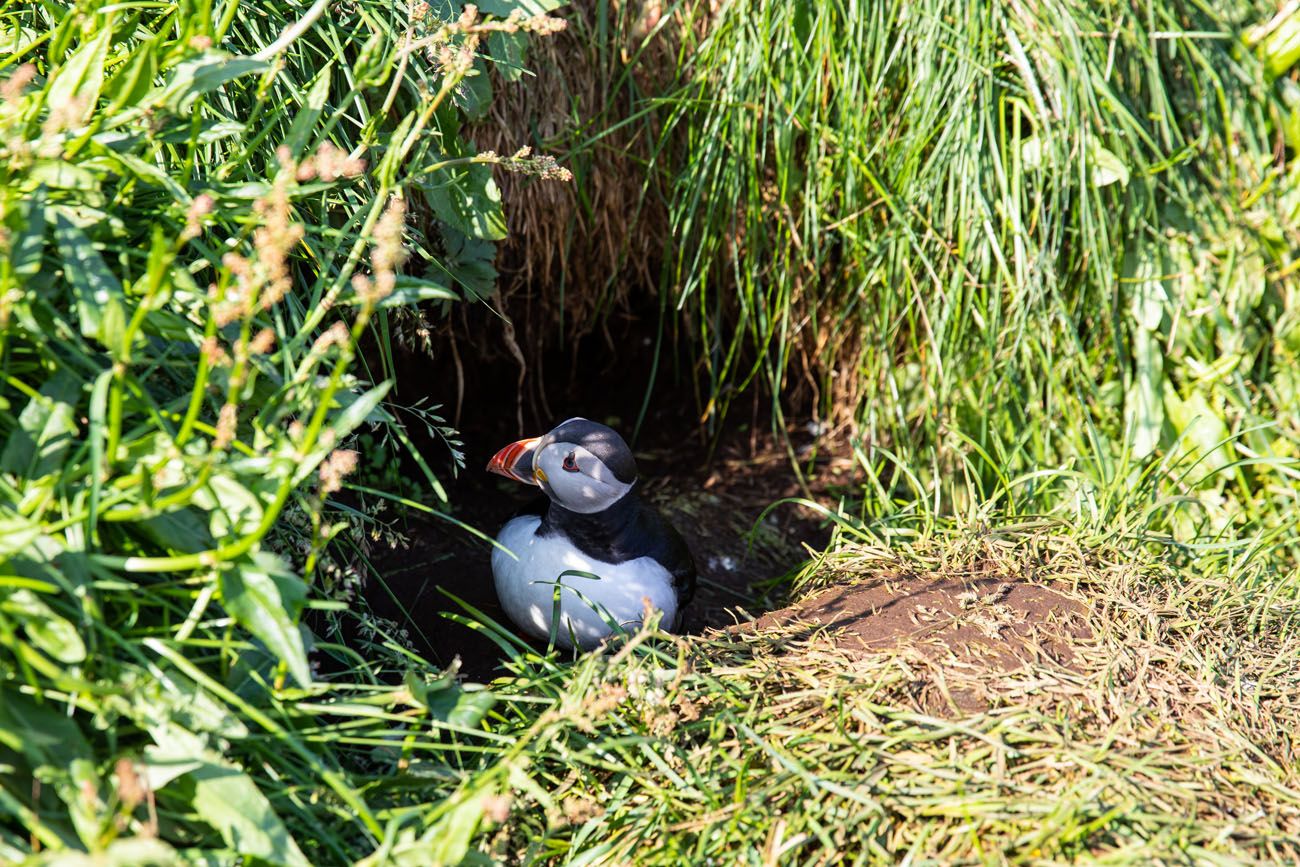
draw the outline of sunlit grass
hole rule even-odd
[[[798,624],[769,633],[672,638],[646,630],[605,654],[544,655],[472,610],[461,619],[498,642],[507,675],[483,687],[435,670],[375,620],[331,564],[352,514],[331,501],[355,459],[338,450],[368,420],[420,467],[430,510],[447,507],[439,480],[384,408],[398,304],[478,302],[494,288],[493,245],[506,223],[487,164],[556,179],[553,162],[476,155],[461,126],[486,112],[487,55],[517,61],[522,45],[495,33],[477,55],[453,50],[471,31],[390,3],[86,3],[0,5],[0,216],[0,654],[0,861],[360,863],[925,863],[1094,860],[1286,861],[1299,855],[1297,560],[1298,357],[1293,18],[1261,4],[1219,11],[1180,1],[1135,8],[1082,3],[762,3],[666,8],[663,28],[688,23],[666,93],[637,92],[629,116],[653,134],[642,194],[667,208],[662,309],[698,358],[702,415],[715,424],[747,389],[765,388],[781,407],[811,406],[856,456],[833,543],[795,578],[796,592],[900,572],[959,576],[974,566],[1056,587],[1087,606],[1092,634],[1068,669],[1046,660],[998,673],[896,649],[863,657]],[[979,712],[932,700],[968,687],[987,699]],[[307,611],[328,626],[312,636],[298,621]],[[361,624],[346,644],[333,625]]]
[[[738,399],[748,409],[754,389],[774,394],[772,428],[784,432],[783,412],[810,407],[835,440],[859,447],[873,470],[871,498],[909,498],[934,486],[944,512],[958,516],[998,498],[1020,510],[1045,511],[1062,504],[1061,473],[1074,475],[1074,498],[1157,478],[1160,498],[1192,500],[1177,521],[1179,536],[1285,526],[1300,473],[1296,399],[1296,243],[1295,84],[1284,74],[1296,12],[1267,3],[1207,4],[1179,1],[1144,7],[1087,3],[782,3],[672,4],[648,30],[635,13],[594,8],[574,17],[592,45],[610,39],[620,51],[556,60],[547,80],[592,77],[607,89],[600,100],[583,96],[607,123],[595,131],[581,118],[544,144],[571,147],[574,164],[597,170],[613,142],[636,142],[625,163],[628,212],[648,215],[662,201],[668,217],[611,234],[638,248],[646,231],[662,233],[664,266],[646,288],[663,292],[666,357],[674,327],[694,356],[698,378],[661,366],[649,373],[648,395],[695,385],[699,412],[715,431]],[[645,280],[631,267],[607,283],[604,311]],[[1186,476],[1160,470],[1190,455]],[[1054,471],[1046,486],[1034,474]]]

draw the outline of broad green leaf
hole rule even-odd
[[[1199,467],[1208,473],[1220,470],[1232,460],[1232,450],[1229,429],[1220,412],[1213,408],[1200,389],[1193,390],[1184,400],[1171,386],[1166,388],[1164,396],[1170,422],[1178,433],[1201,460]]]
[[[1162,279],[1163,259],[1154,242],[1139,242],[1129,248],[1124,261],[1124,280],[1129,298],[1130,312],[1138,328],[1153,332],[1160,328],[1165,313],[1168,297]]]
[[[1043,167],[1048,156],[1047,147],[1042,137],[1037,135],[1031,135],[1022,139],[1020,145],[1020,155],[1022,163],[1026,168],[1035,169]]]
[[[470,237],[443,222],[439,227],[444,242],[445,254],[445,266],[435,260],[436,267],[445,267],[447,275],[479,298],[486,298],[495,290],[497,275],[494,265],[497,250],[495,243]]]
[[[235,767],[224,763],[206,762],[187,776],[194,782],[195,790],[191,805],[201,818],[216,828],[231,849],[245,856],[254,856],[277,865],[309,867],[309,862],[253,779]]]
[[[190,194],[161,167],[131,154],[113,154],[114,160],[125,170],[123,174],[132,175],[150,185],[161,187],[178,202],[185,203],[190,200]]]
[[[67,664],[77,664],[86,659],[86,648],[76,627],[54,611],[46,602],[29,589],[17,589],[0,599],[0,609],[18,620],[33,645],[52,658]]]
[[[333,65],[327,63],[317,74],[316,78],[307,94],[305,104],[297,112],[292,126],[285,140],[285,144],[292,154],[300,155],[319,119],[328,97]]]
[[[110,356],[116,360],[122,357],[126,333],[127,317],[122,298],[110,294],[101,311],[100,326],[96,335],[97,340],[109,349]]]
[[[99,194],[102,177],[79,164],[60,160],[43,159],[35,162],[26,174],[25,182],[33,189],[39,186],[45,186],[57,190],[72,190]]]
[[[193,792],[187,803],[200,818],[217,830],[230,848],[242,856],[264,860],[273,864],[306,867],[309,863],[269,802],[252,779],[238,768],[228,763],[198,736],[169,722],[150,727],[156,745],[146,753],[149,764],[164,768],[180,766],[188,767],[185,777],[193,783]]]
[[[490,167],[481,163],[467,166],[458,166],[439,172],[435,180],[422,186],[437,217],[464,235],[482,240],[500,240],[506,236],[507,231],[500,192],[493,179]]]
[[[9,535],[16,539],[26,534],[27,540],[8,561],[6,570],[33,581],[29,588],[39,591],[40,584],[52,586],[61,591],[76,595],[88,609],[93,611],[95,607],[93,597],[88,590],[88,586],[93,579],[85,552],[67,550],[61,542],[49,535],[39,535],[33,538],[21,528],[13,525],[4,528],[4,520],[0,519],[0,533],[5,533],[5,542],[12,545]]]
[[[28,480],[40,479],[60,468],[66,453],[79,431],[74,419],[83,384],[70,372],[64,369],[44,384],[36,398],[32,398],[19,416],[17,428],[11,431],[0,456],[0,470],[15,474]]]
[[[415,828],[402,828],[391,845],[359,862],[357,867],[451,867],[465,862],[472,840],[485,816],[484,793],[470,792],[461,796],[461,800],[431,827],[417,837]]]
[[[76,758],[68,765],[65,785],[69,794],[75,790],[77,796],[63,798],[72,824],[83,845],[89,848],[97,846],[102,829],[99,801],[103,794],[100,778],[93,762],[85,758]]]
[[[293,677],[305,688],[312,682],[302,637],[296,622],[306,598],[306,588],[300,578],[284,570],[273,558],[263,557],[259,561],[243,560],[220,571],[218,583],[220,598],[227,611],[245,628],[264,643],[284,661]]]
[[[1161,398],[1164,379],[1162,346],[1158,338],[1151,332],[1141,327],[1133,330],[1134,376],[1125,398],[1125,416],[1126,426],[1132,433],[1132,447],[1135,458],[1143,458],[1151,454],[1159,444],[1164,418],[1164,406]]]
[[[229,137],[244,135],[247,129],[245,124],[234,120],[222,119],[206,120],[201,126],[194,140],[199,144],[209,144]],[[166,142],[176,144],[188,143],[193,135],[191,124],[186,124],[162,135],[158,139]]]
[[[168,553],[194,553],[215,547],[215,540],[209,529],[205,514],[197,508],[177,508],[136,522],[133,526],[136,531]]]
[[[1090,162],[1091,168],[1092,183],[1097,187],[1104,187],[1117,182],[1122,186],[1127,186],[1130,176],[1128,167],[1111,151],[1099,145],[1094,145]]]
[[[178,342],[198,344],[202,338],[201,329],[188,319],[169,309],[154,309],[145,319],[142,330],[147,334]],[[173,275],[177,274],[180,269],[173,269]]]
[[[76,759],[88,759],[92,757],[91,749],[75,722],[50,703],[40,704],[11,688],[0,686],[0,743],[24,755],[33,767],[47,765],[58,768],[68,768]]]
[[[215,697],[179,672],[170,669],[161,681],[141,672],[139,683],[135,683],[130,695],[132,715],[141,725],[149,729],[158,743],[168,740],[165,736],[172,725],[182,727],[185,733],[205,732],[227,741],[242,740],[251,733],[233,708]],[[170,764],[157,770],[162,777],[174,771],[173,778],[189,771],[176,769]],[[143,645],[158,653],[159,643],[157,639],[145,639]],[[149,779],[155,781],[152,770]]]
[[[515,82],[523,77],[528,37],[523,33],[492,32],[488,39],[489,51],[493,61],[496,73],[506,82]]]
[[[1285,75],[1300,59],[1300,14],[1292,7],[1290,12],[1282,19],[1283,13],[1279,11],[1279,20],[1266,38],[1256,46],[1256,51],[1264,62],[1270,75],[1276,77]]]
[[[398,169],[404,157],[403,148],[399,146],[407,137],[414,122],[414,114],[406,114],[389,136],[389,141],[393,144],[387,150],[375,168],[374,174],[377,180],[385,186],[392,187],[395,183]]]
[[[94,248],[90,238],[60,211],[56,218],[55,234],[63,261],[64,272],[74,290],[79,315],[81,334],[87,337],[102,338],[103,310],[113,298],[124,302],[124,294],[121,284]]]
[[[104,65],[113,30],[112,26],[102,26],[91,40],[77,49],[54,73],[46,95],[47,104],[53,106],[82,106],[81,114],[76,123],[83,123],[96,106],[103,84]]]
[[[207,511],[211,536],[217,538],[225,538],[251,532],[262,519],[264,508],[255,491],[246,481],[226,473],[217,473],[212,476],[207,486],[196,494],[193,501],[195,505]]]
[[[375,413],[380,403],[393,384],[389,381],[378,385],[359,396],[344,408],[331,422],[329,427],[334,433],[336,443],[343,442],[344,438]],[[383,417],[388,418],[387,413],[382,413]]]
[[[402,275],[397,278],[395,290],[380,302],[380,307],[394,307],[410,305],[425,301],[457,301],[461,299],[461,295],[444,284],[430,279]]]
[[[42,36],[43,29],[23,27],[12,19],[8,21],[0,21],[0,49],[11,55],[16,56],[22,53]]]
[[[6,561],[15,554],[22,552],[41,535],[42,529],[40,525],[24,517],[0,512],[0,562]]]
[[[187,113],[197,99],[201,96],[243,76],[264,71],[270,67],[267,62],[244,57],[233,57],[217,51],[209,51],[197,58],[178,64],[157,96],[157,100],[170,110],[178,114]]]
[[[169,867],[188,863],[168,844],[158,839],[149,837],[130,837],[113,840],[108,846],[93,853],[71,850],[45,851],[23,861],[24,867]]]
[[[454,90],[454,101],[464,114],[467,120],[474,121],[481,120],[486,114],[493,97],[490,77],[488,76],[486,63],[480,58],[476,58],[471,69]]]
[[[14,234],[11,246],[11,261],[14,274],[21,277],[30,277],[40,270],[45,243],[46,225],[46,208],[47,194],[45,186],[39,186],[25,198],[20,207],[21,221],[20,227]]]
[[[483,690],[477,691],[468,691],[459,687],[431,693],[426,700],[431,717],[461,728],[475,728],[497,702],[493,693]]]
[[[472,793],[433,826],[423,837],[430,845],[428,855],[430,863],[436,865],[458,865],[465,859],[474,836],[485,815],[483,796],[477,793]]]
[[[517,10],[521,11],[529,17],[549,13],[566,4],[567,0],[485,0],[477,4],[481,14],[503,19],[508,18],[511,13]]]
[[[113,114],[122,108],[139,103],[152,88],[158,69],[158,58],[160,54],[159,40],[156,36],[140,42],[128,61],[120,66],[110,79],[105,89],[105,95],[110,102],[107,114]]]

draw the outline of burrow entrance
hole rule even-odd
[[[525,435],[539,435],[566,418],[580,415],[609,424],[630,439],[637,457],[644,493],[684,535],[695,557],[700,579],[695,598],[685,613],[684,631],[693,633],[755,617],[786,602],[783,577],[807,559],[807,547],[820,548],[829,540],[829,527],[814,512],[783,504],[758,521],[766,508],[781,498],[803,495],[784,446],[768,433],[767,409],[755,406],[742,420],[737,412],[713,445],[701,433],[690,388],[662,372],[635,442],[630,438],[645,395],[653,348],[638,326],[617,340],[587,337],[569,352],[555,352],[545,358],[546,381],[526,383],[521,407],[518,360],[506,355],[468,360],[462,336],[460,363],[434,362],[422,351],[393,346],[397,401],[439,405],[438,414],[453,422],[458,388],[464,395],[456,421],[464,452],[464,467],[453,475],[447,445],[415,424],[408,429],[418,449],[442,480],[451,502],[451,517],[492,537],[519,507],[537,495],[536,490],[487,473],[484,468],[495,450]],[[360,590],[372,612],[392,625],[415,651],[444,668],[459,658],[462,674],[482,681],[500,674],[501,651],[489,637],[444,616],[469,614],[456,598],[509,627],[493,588],[489,543],[451,522],[409,510],[395,524],[409,544],[394,546],[375,539],[368,554],[371,571]],[[796,450],[810,448],[813,436],[797,429],[791,438]],[[413,478],[420,471],[409,458],[403,458],[401,473]],[[488,319],[486,341],[498,339]]]

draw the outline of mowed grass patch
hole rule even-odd
[[[719,631],[662,645],[642,635],[616,654],[582,659],[537,723],[550,729],[522,769],[554,794],[536,802],[523,790],[492,847],[505,860],[577,863],[897,863],[1045,863],[1081,860],[1127,863],[1284,863],[1300,856],[1300,780],[1294,732],[1300,730],[1297,575],[1264,575],[1265,566],[1242,565],[1229,584],[1204,561],[1185,569],[1169,551],[1046,525],[1005,530],[947,531],[936,541],[906,548],[843,544],[816,568],[816,582],[860,582],[901,574],[961,575],[993,568],[1010,580],[1043,586],[1074,601],[1090,636],[1073,641],[1068,663],[1043,656],[1014,667],[903,644],[863,652],[832,629],[810,630],[800,621],[751,632]],[[961,693],[979,695],[982,710],[962,709]]]

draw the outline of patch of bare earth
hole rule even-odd
[[[729,632],[769,633],[776,641],[802,644],[806,639],[822,636],[850,659],[902,651],[929,666],[970,675],[983,671],[998,675],[1030,667],[1046,667],[1074,671],[1077,645],[1092,638],[1083,601],[1051,588],[985,569],[964,572],[883,575],[824,588],[797,603],[729,628]],[[922,706],[937,713],[949,705],[960,712],[986,709],[990,697],[974,684],[944,689],[921,689]]]

